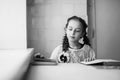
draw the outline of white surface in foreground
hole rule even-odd
[[[63,63],[56,65],[42,65],[32,66],[28,75],[28,76],[27,80],[120,80],[120,69],[114,69],[106,68],[102,67],[104,68],[98,66],[98,69],[97,67],[89,66],[84,65],[75,63],[64,63],[62,64]]]
[[[29,65],[31,57],[33,53],[33,49],[27,49],[25,50],[0,50],[0,80],[20,80],[21,79],[23,75],[26,71]]]

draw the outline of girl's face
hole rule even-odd
[[[74,42],[78,42],[79,40],[82,36],[82,24],[77,20],[73,20],[75,19],[71,20],[70,20],[66,29],[66,32],[68,40]]]

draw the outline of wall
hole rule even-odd
[[[96,0],[96,28],[97,32],[96,30],[97,34],[97,57],[100,58],[106,58],[119,59],[120,61],[120,7],[119,3],[120,5],[120,0]]]
[[[27,45],[26,36],[26,1],[24,0],[0,0],[0,49],[23,49],[27,48],[26,43]]]
[[[97,55],[97,45],[96,47],[97,42],[96,39],[97,41],[96,36],[97,36],[96,33],[96,18],[95,14],[96,16],[95,4],[95,0],[87,0],[87,8],[88,22],[88,29],[89,27],[88,32],[88,36],[90,40],[91,46],[94,50]]]
[[[35,48],[35,52],[39,52],[45,56],[46,57],[50,57],[51,53],[55,47],[62,43],[62,41],[64,34],[64,28],[68,17],[70,17],[74,15],[80,16],[86,20],[87,22],[86,0],[31,0],[28,1],[27,12],[27,20],[28,42],[28,47],[33,47]]]

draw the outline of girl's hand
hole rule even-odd
[[[84,62],[87,62],[95,60],[95,58],[91,58],[93,57],[84,59]]]

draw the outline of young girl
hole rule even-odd
[[[63,40],[63,44],[61,45],[60,45],[54,49],[50,58],[56,60],[59,64],[60,62],[65,63],[79,63],[83,61],[91,61],[95,59],[95,54],[93,50],[90,46],[89,40],[86,35],[87,34],[86,30],[87,26],[86,22],[81,18],[76,16],[74,16],[70,17],[67,21],[67,23],[65,29],[65,35]]]

